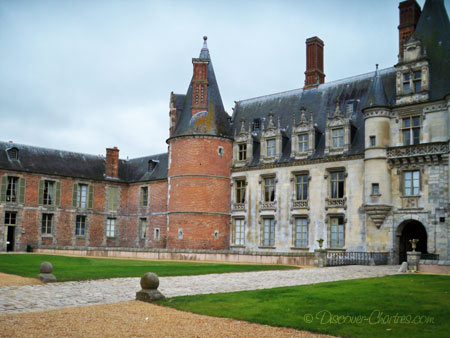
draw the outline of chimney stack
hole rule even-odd
[[[116,147],[112,148],[106,148],[106,166],[105,170],[106,172],[106,176],[110,178],[118,178],[119,153],[119,149]]]
[[[306,39],[306,63],[305,80],[305,84],[304,88],[305,90],[318,87],[318,85],[324,83],[325,76],[324,71],[324,67],[323,65],[324,61],[323,52],[324,44],[322,40],[316,36]]]
[[[421,14],[421,9],[419,4],[414,0],[408,0],[399,3],[399,24],[398,28],[399,32],[399,60],[403,59],[403,46],[406,41],[414,32]]]

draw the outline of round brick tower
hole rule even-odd
[[[193,75],[188,91],[186,95],[171,94],[170,114],[171,118],[171,135],[167,141],[169,145],[168,199],[168,248],[189,249],[227,249],[229,245],[230,171],[232,160],[232,137],[228,114],[225,112],[206,43],[206,37],[204,37],[204,44],[199,57],[192,60],[194,68]]]

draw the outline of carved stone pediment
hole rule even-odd
[[[264,124],[262,124],[261,138],[260,145],[261,143],[260,153],[260,157],[263,163],[267,163],[272,162],[276,160],[281,156],[282,148],[282,132],[280,126],[280,120],[278,117],[278,123],[276,127],[273,121],[273,114],[271,111],[268,116],[269,116],[269,120],[266,128],[264,128]],[[270,155],[268,153],[267,145],[267,141],[272,139],[276,140],[275,141],[275,150],[274,154]]]
[[[297,159],[301,159],[305,158],[313,153],[315,149],[315,130],[312,113],[310,115],[309,122],[306,116],[306,108],[302,106],[301,110],[300,119],[297,124],[295,118],[295,112],[293,115],[293,127],[291,135],[291,157]],[[299,135],[305,135],[307,140],[307,147],[299,144]],[[307,150],[304,149],[307,148]]]
[[[348,152],[351,141],[351,132],[350,134],[351,121],[349,117],[343,112],[340,107],[340,102],[338,98],[336,101],[336,106],[333,115],[328,117],[327,122],[325,135],[326,137],[325,154],[343,154]],[[343,133],[342,147],[334,147],[332,134],[334,130],[342,127]]]

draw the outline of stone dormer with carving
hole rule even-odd
[[[306,115],[306,111],[305,106],[301,108],[300,120],[296,123],[295,114],[294,112],[293,117],[293,124],[291,140],[291,157],[297,159],[303,159],[313,154],[315,147],[315,130],[312,113],[310,116],[309,121],[307,120]]]
[[[340,105],[340,101],[336,99],[336,105],[335,110],[333,116],[329,116],[327,120],[326,129],[326,136],[325,155],[341,155],[347,153],[349,149],[351,142],[351,128],[352,126],[351,121],[347,114],[342,112]]]
[[[253,151],[253,141],[251,131],[251,125],[248,126],[248,130],[246,130],[245,125],[245,119],[241,119],[241,127],[238,133],[234,136],[233,153],[233,166],[238,167],[244,166],[244,165],[248,164],[251,160],[252,155]]]
[[[260,157],[263,163],[267,163],[272,162],[279,159],[281,155],[282,151],[282,134],[280,126],[280,121],[278,118],[278,123],[276,127],[273,121],[273,114],[271,111],[268,116],[269,116],[269,120],[266,128],[262,122],[262,125],[260,147]]]
[[[427,101],[429,97],[428,91],[429,89],[429,63],[426,51],[422,46],[421,42],[413,35],[404,45],[403,58],[400,58],[398,63],[396,66],[396,105],[402,105]]]

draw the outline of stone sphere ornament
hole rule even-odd
[[[56,277],[52,274],[53,268],[52,264],[49,262],[42,262],[40,266],[40,274],[36,277],[44,283],[49,283],[56,282]]]
[[[154,273],[150,272],[146,272],[141,278],[140,284],[143,290],[144,289],[157,289],[159,285],[159,280],[158,276]]]
[[[51,263],[49,262],[43,262],[42,264],[41,262],[40,269],[40,273],[52,273],[53,269],[53,267]]]
[[[143,290],[136,292],[136,300],[148,302],[152,302],[163,299],[166,297],[160,292],[157,289],[159,285],[159,279],[157,275],[151,272],[147,272],[141,277],[140,284]]]

